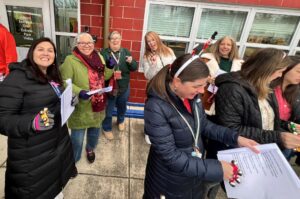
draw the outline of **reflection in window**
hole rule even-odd
[[[296,55],[300,56],[300,51],[298,51],[297,50]]]
[[[154,31],[161,35],[169,36],[188,37],[189,37],[191,30],[192,22],[195,8],[176,6],[170,6],[166,5],[164,6],[152,4],[150,6],[148,22],[148,26],[147,30],[150,31]]]
[[[42,13],[42,9],[40,8],[23,7],[15,6],[6,6],[8,19],[9,23],[9,28],[14,37],[15,38],[17,47],[30,47],[33,40],[37,39],[44,36],[44,29]]]
[[[244,24],[246,20],[247,16],[247,12],[224,10],[203,9],[201,17],[199,29],[198,28],[197,38],[202,39],[209,39],[216,30],[218,33],[217,37],[220,38],[224,36],[230,36],[234,38],[238,41],[240,40],[240,37],[243,30]]]
[[[253,43],[273,44],[276,45],[289,45],[299,21],[299,16],[278,15],[276,14],[257,13],[251,29],[251,31],[248,38],[248,42]]]
[[[72,52],[72,48],[74,41],[74,37],[66,36],[58,36],[57,34],[56,39],[57,49],[57,53],[58,63],[61,64],[64,62],[65,57],[71,54]]]
[[[300,39],[297,46],[300,47]]]
[[[78,0],[55,0],[54,2],[55,22],[55,30],[58,32],[73,32],[77,33],[78,31],[78,23],[77,19],[78,13]]]
[[[187,43],[182,42],[170,41],[164,41],[162,42],[173,50],[176,57],[178,57],[182,55],[186,54],[187,48]]]

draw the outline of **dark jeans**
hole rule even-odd
[[[87,137],[86,150],[90,151],[95,149],[98,143],[100,128],[96,128],[92,127],[93,128],[81,129],[71,129],[71,138],[73,149],[74,156],[75,162],[79,161],[81,157],[81,155],[85,131],[87,131]]]
[[[127,108],[127,102],[129,97],[130,91],[129,86],[128,89],[126,91],[115,97],[113,96],[108,96],[106,110],[106,114],[105,118],[102,123],[102,127],[104,131],[111,131],[112,129],[112,113],[114,109],[115,105],[117,108],[117,123],[123,123],[125,119],[125,115]]]

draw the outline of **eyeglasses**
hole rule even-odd
[[[95,44],[92,42],[78,42],[78,45],[81,46],[86,46],[86,45],[91,47],[92,46]]]

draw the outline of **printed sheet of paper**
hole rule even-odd
[[[92,95],[97,93],[102,94],[103,93],[112,91],[112,86],[108,86],[110,87],[101,88],[101,89],[94,90],[87,92],[88,95]]]
[[[61,99],[61,125],[63,126],[65,124],[72,113],[74,111],[75,107],[71,105],[72,99],[72,83],[71,79],[67,79],[69,80],[66,80],[67,86],[63,93],[62,92]]]
[[[266,144],[257,146],[261,152],[260,154],[255,154],[247,148],[240,148],[222,151],[218,151],[218,159],[230,162],[232,160],[236,160],[240,169],[243,173],[241,179],[241,183],[236,185],[236,187],[231,187],[227,181],[224,181],[228,198],[249,199],[281,199],[285,198],[292,199],[300,199],[300,180],[288,162],[285,158],[276,144]]]
[[[214,94],[216,94],[218,89],[218,87],[214,85],[210,84],[207,89],[208,91]],[[217,72],[215,77],[213,78],[215,78],[220,75],[226,73],[226,71],[219,69]]]

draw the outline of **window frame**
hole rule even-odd
[[[146,3],[145,10],[143,31],[142,44],[140,54],[140,63],[142,63],[145,45],[144,36],[147,32],[150,5],[154,4],[158,4],[162,6],[166,5],[171,6],[175,6],[194,7],[195,11],[191,28],[190,36],[186,38],[181,37],[165,36],[160,36],[162,40],[184,42],[186,42],[188,51],[186,52],[191,52],[193,48],[196,43],[203,43],[207,40],[203,39],[197,39],[197,34],[201,19],[202,11],[203,9],[224,10],[247,12],[247,16],[240,39],[237,43],[239,47],[239,53],[242,58],[247,47],[260,48],[272,47],[284,50],[287,50],[289,55],[295,55],[296,51],[300,51],[300,47],[297,46],[300,39],[300,18],[293,36],[292,37],[290,44],[285,46],[283,45],[261,44],[257,43],[248,43],[247,39],[250,33],[255,17],[256,13],[262,13],[280,15],[296,16],[300,17],[300,11],[290,9],[272,8],[268,8],[254,7],[239,5],[233,5],[217,3],[211,3],[197,2],[190,0],[149,0]],[[143,68],[140,64],[139,72],[143,72]]]

